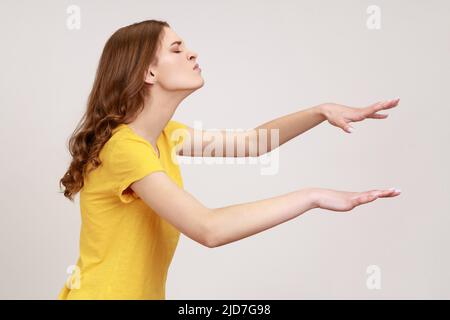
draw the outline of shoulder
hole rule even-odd
[[[188,126],[182,122],[175,120],[170,120],[167,124],[165,130],[167,136],[170,141],[173,142],[178,143],[183,140],[187,133]]]
[[[171,119],[168,123],[166,127],[167,128],[170,130],[173,130],[179,128],[187,128],[187,125],[182,122],[175,120]]]
[[[149,158],[157,159],[157,155],[149,142],[133,133],[129,127],[123,124],[121,124],[114,129],[111,137],[105,145],[105,157],[107,157],[110,162],[115,164],[122,163],[124,164],[128,162],[132,163],[136,161],[142,161],[142,159]]]
[[[146,147],[151,149],[151,144],[143,138],[135,134],[126,124],[121,124],[112,131],[112,135],[108,141],[114,149],[116,147],[132,147],[137,145],[142,147]]]

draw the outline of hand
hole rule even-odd
[[[376,113],[379,111],[392,108],[398,105],[399,99],[397,99],[378,102],[369,106],[361,108],[350,107],[342,105],[331,103],[326,103],[319,106],[319,111],[323,114],[330,124],[331,124],[342,129],[346,132],[351,133],[354,128],[348,123],[361,121],[367,118],[378,119],[384,119],[389,116],[385,114]]]
[[[373,190],[362,192],[349,192],[318,188],[316,188],[312,191],[315,208],[319,208],[337,211],[348,211],[359,205],[371,202],[379,198],[390,197],[394,197],[399,195],[401,191],[397,189],[377,190]]]

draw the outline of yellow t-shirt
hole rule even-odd
[[[163,171],[183,189],[183,184],[176,156],[172,157],[178,144],[182,142],[186,131],[177,129],[187,127],[182,123],[174,120],[170,120],[156,141],[160,157],[150,143],[125,124],[121,124],[113,130],[112,135],[102,148],[99,155],[102,165],[89,173],[80,192],[81,226],[79,248],[80,252],[79,257],[64,286],[58,294],[58,299],[165,299],[165,286],[168,269],[177,245],[180,233],[176,228],[165,220],[144,203],[129,187],[131,183],[155,171]]]

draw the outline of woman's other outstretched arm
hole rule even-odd
[[[363,192],[349,192],[315,188],[307,188],[266,199],[217,208],[208,208],[189,193],[175,183],[163,172],[154,172],[131,184],[132,190],[150,207],[158,214],[174,226],[182,233],[197,242],[211,248],[221,246],[247,237],[268,229],[292,219],[313,208],[319,208],[337,211],[348,211],[359,205],[370,202],[380,197],[391,197],[400,194],[394,190],[374,190]]]

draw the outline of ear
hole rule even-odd
[[[150,84],[154,84],[156,80],[156,78],[153,72],[151,71],[152,67],[148,67],[150,68],[147,71],[146,76],[144,81],[146,82],[144,83]]]

